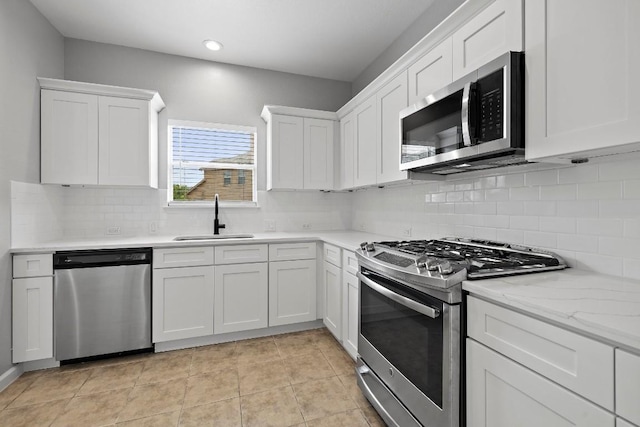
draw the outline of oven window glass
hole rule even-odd
[[[361,284],[361,312],[360,327],[362,336],[366,339],[400,372],[438,406],[442,408],[443,390],[442,384],[443,352],[443,314],[434,319],[406,307],[382,295],[364,284]],[[393,287],[393,291],[411,298],[412,290]],[[440,309],[442,304],[427,304]],[[394,285],[384,284],[388,288]]]
[[[463,147],[461,111],[462,99],[462,90],[461,90],[402,119],[402,128],[403,132],[402,139],[401,162],[406,163],[449,152]]]

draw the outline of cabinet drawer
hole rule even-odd
[[[153,254],[153,269],[162,268],[183,267],[213,265],[214,261],[214,254],[213,247],[209,246],[207,247],[189,247],[158,249],[154,249]]]
[[[614,365],[614,352],[612,347],[547,323],[469,296],[467,310],[467,321],[468,335],[478,341],[569,389],[608,409],[613,411]]]
[[[286,261],[291,260],[316,259],[316,242],[306,242],[304,243],[292,243],[270,244],[269,247],[269,261]]]
[[[215,247],[215,256],[216,264],[232,264],[245,263],[266,262],[268,259],[268,245],[264,244],[262,245],[245,245],[219,246]]]
[[[640,407],[637,402],[640,402],[640,356],[616,349],[615,353],[616,389],[616,413],[636,424],[640,425]]]
[[[325,243],[324,242],[323,248],[323,252],[324,260],[338,267],[341,267],[341,250],[339,247]]]
[[[355,253],[345,250],[344,249],[342,259],[342,264],[344,271],[345,271],[353,275],[356,275],[358,271],[358,262]]]
[[[53,258],[52,254],[31,254],[27,255],[13,255],[13,277],[16,278],[30,277],[47,276],[51,276],[53,273]]]

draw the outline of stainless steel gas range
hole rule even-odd
[[[391,241],[362,244],[356,253],[359,263],[360,296],[357,377],[360,388],[388,425],[401,426],[458,427],[463,421],[463,335],[464,319],[462,281],[562,269],[567,267],[560,257],[552,253],[527,247],[489,241],[454,238],[433,240]]]

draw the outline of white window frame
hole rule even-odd
[[[257,128],[252,126],[235,125],[218,123],[179,120],[169,119],[167,131],[167,203],[168,207],[193,208],[211,208],[215,205],[213,200],[186,201],[180,200],[174,202],[173,197],[173,127],[189,127],[211,129],[219,129],[233,132],[234,131],[254,134],[253,156],[254,161],[252,165],[234,165],[233,169],[252,170],[252,201],[246,201],[220,200],[219,205],[227,207],[257,207]],[[209,163],[206,165],[224,169],[230,169],[228,163]]]

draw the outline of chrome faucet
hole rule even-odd
[[[218,211],[219,195],[216,193],[214,197],[215,210],[214,211],[215,215],[214,220],[214,235],[219,235],[220,233],[220,229],[222,229],[226,227],[225,223],[224,225],[219,223],[218,215]]]

